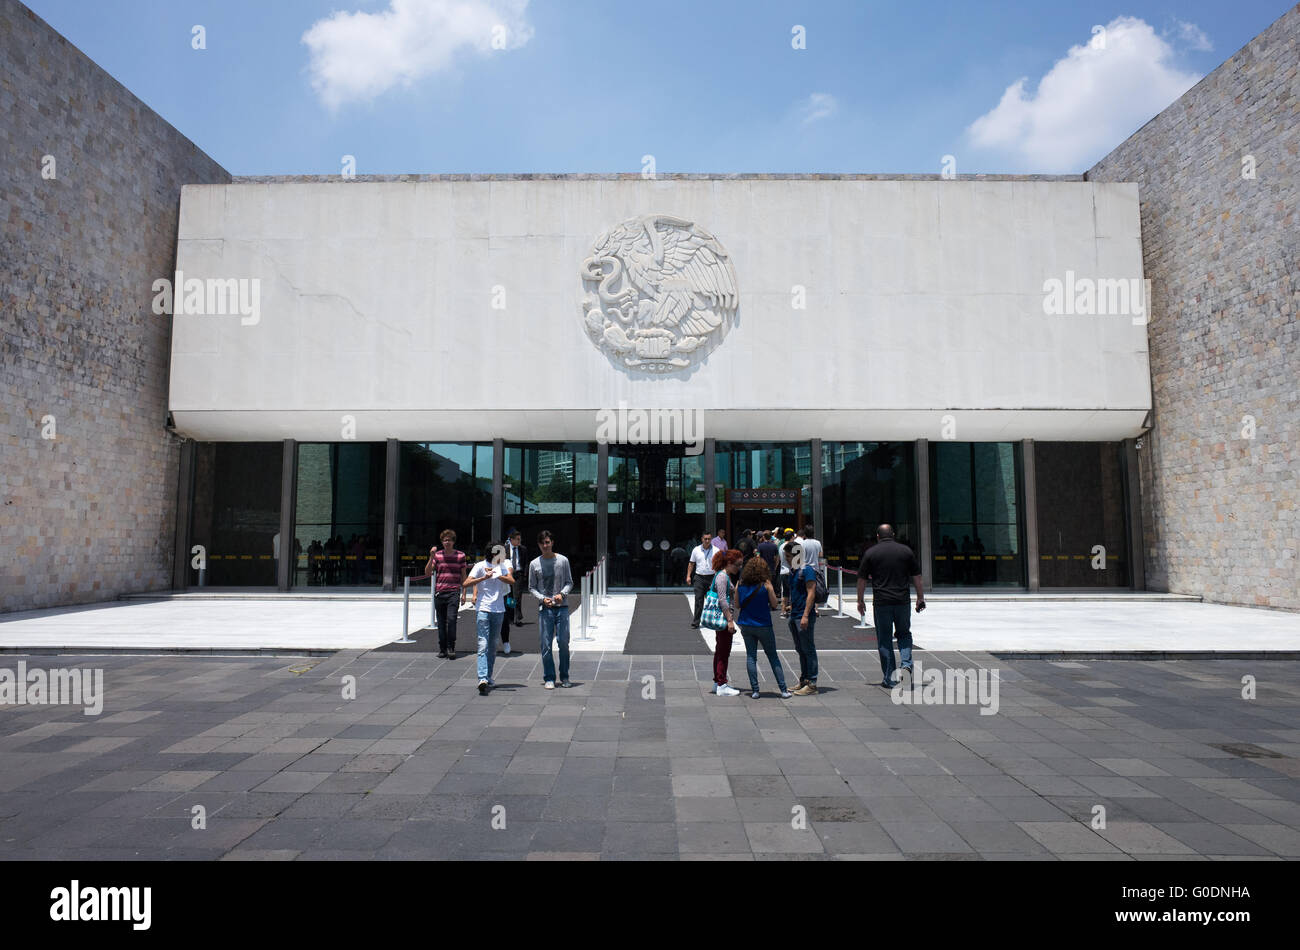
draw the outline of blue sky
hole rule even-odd
[[[659,172],[938,172],[944,155],[954,156],[956,172],[1080,173],[1269,25],[1289,7],[1287,0],[1088,3],[1034,2],[765,2],[758,0],[244,0],[26,0],[31,9],[234,174],[338,174],[343,154],[355,155],[358,174],[482,172],[640,172],[644,155],[653,155]],[[795,25],[806,29],[806,49],[791,48]],[[193,49],[193,26],[205,30],[206,49]]]

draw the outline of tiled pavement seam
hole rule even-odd
[[[7,707],[0,742],[0,855],[7,857],[90,857],[301,858],[634,856],[689,859],[794,857],[1271,858],[1300,855],[1295,771],[1299,693],[1296,664],[999,663],[986,655],[925,655],[936,667],[1000,665],[1003,694],[999,716],[981,717],[973,707],[897,706],[873,682],[872,656],[827,655],[820,696],[783,702],[768,689],[762,699],[712,697],[708,657],[608,656],[574,659],[575,690],[541,691],[537,657],[498,661],[499,690],[485,699],[472,690],[472,656],[453,661],[375,654],[342,654],[308,661],[100,658],[110,690],[106,714],[96,720],[59,707]],[[1245,666],[1261,680],[1260,699],[1248,705],[1236,695]],[[1222,748],[1244,743],[1277,757],[1244,758]],[[356,676],[356,699],[342,699],[343,676]],[[743,651],[732,659],[732,682],[744,679]],[[1093,828],[1097,805],[1106,807],[1106,828]],[[206,829],[194,829],[196,804],[205,810]]]

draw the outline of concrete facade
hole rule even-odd
[[[0,0],[0,228],[4,229],[0,265],[0,535],[0,611],[81,603],[170,586],[177,484],[178,440],[165,429],[170,330],[167,319],[150,312],[152,281],[173,271],[180,188],[184,183],[228,181],[230,175],[17,0]]]
[[[1300,323],[1298,319],[1300,262],[1300,14],[1296,6],[1087,172],[1088,180],[1137,182],[1140,194],[1145,273],[1154,282],[1150,344],[1155,423],[1141,450],[1146,579],[1150,589],[1202,595],[1207,601],[1300,609],[1300,446]],[[1254,178],[1245,176],[1248,160],[1253,157]]]
[[[480,180],[298,182],[187,187],[183,192],[177,261],[186,281],[258,281],[260,310],[255,322],[232,313],[177,314],[174,324],[170,405],[178,430],[197,439],[338,441],[345,415],[354,417],[356,440],[595,439],[599,409],[706,409],[705,436],[723,439],[824,439],[1117,440],[1137,435],[1151,405],[1145,322],[1125,314],[1044,314],[1044,281],[1111,279],[1142,284],[1137,192],[1131,185],[1075,181],[863,180],[843,176],[622,179],[496,177]],[[707,356],[679,372],[653,375],[606,358],[584,331],[582,266],[600,234],[649,213],[685,218],[712,233],[731,257],[739,293],[738,318]],[[774,358],[819,382],[782,391],[759,382]],[[495,366],[524,369],[516,385],[491,386],[484,378]],[[953,415],[956,430],[943,434],[944,415]]]

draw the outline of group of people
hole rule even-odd
[[[713,694],[732,697],[742,692],[728,683],[728,666],[735,633],[743,638],[751,698],[760,698],[757,655],[762,648],[783,697],[816,695],[819,668],[815,636],[818,606],[827,599],[823,549],[810,529],[759,531],[746,530],[734,548],[707,530],[690,554],[686,581],[695,591],[691,628],[699,629],[707,603],[714,601],[707,625],[715,632]],[[558,680],[554,652],[558,640],[560,688],[569,688],[570,640],[568,596],[575,584],[568,559],[556,551],[552,533],[543,529],[536,538],[541,554],[529,561],[518,530],[511,529],[505,542],[490,544],[483,558],[471,567],[465,554],[455,548],[456,533],[449,529],[440,533],[441,548],[432,548],[425,572],[433,576],[440,657],[455,659],[457,613],[472,596],[476,618],[478,691],[485,696],[492,687],[498,639],[502,656],[510,656],[509,627],[522,625],[524,593],[537,599],[544,688],[554,689]],[[865,550],[858,567],[857,611],[865,617],[865,584],[873,584],[873,613],[883,677],[880,685],[892,689],[895,672],[912,669],[909,587],[915,586],[917,613],[926,609],[920,567],[913,550],[896,539],[891,525],[878,526],[875,544]],[[772,612],[779,610],[787,624],[799,661],[799,681],[790,691],[777,649]],[[900,664],[895,659],[893,639],[898,638]]]
[[[455,548],[456,533],[449,529],[440,533],[441,548],[432,548],[425,572],[434,577],[434,593],[440,657],[454,660],[458,609],[472,597],[476,621],[478,692],[484,696],[496,685],[493,676],[499,638],[501,655],[510,657],[509,627],[523,625],[523,599],[525,592],[537,599],[540,643],[545,689],[556,688],[555,643],[559,645],[559,686],[569,688],[570,635],[568,597],[574,583],[568,559],[554,550],[554,539],[549,531],[541,530],[537,539],[540,555],[529,562],[518,530],[510,529],[506,541],[489,545],[483,558],[470,568],[465,554]]]
[[[726,696],[740,694],[727,682],[727,670],[734,634],[739,631],[745,643],[751,696],[758,699],[757,650],[762,646],[783,697],[817,694],[818,663],[815,636],[817,607],[826,602],[827,590],[823,550],[811,530],[786,529],[779,545],[773,539],[783,534],[776,529],[756,533],[746,530],[735,548],[729,548],[721,530],[719,539],[706,531],[690,556],[686,579],[696,592],[692,628],[699,628],[707,600],[715,596],[726,626],[715,630],[714,694]],[[882,673],[881,687],[893,688],[895,674],[913,671],[910,620],[910,587],[916,588],[916,612],[926,609],[920,565],[912,549],[898,540],[891,525],[882,523],[876,530],[876,542],[865,550],[858,566],[857,612],[866,617],[865,588],[869,581],[873,589],[873,618]],[[801,664],[799,686],[789,692],[777,650],[771,612],[780,607]],[[780,599],[771,579],[780,577]],[[900,646],[896,658],[893,640]]]
[[[817,695],[818,664],[815,635],[818,600],[825,600],[825,580],[821,546],[810,529],[745,532],[734,548],[728,547],[724,534],[715,539],[710,531],[701,535],[701,543],[691,552],[686,581],[694,587],[695,597],[692,628],[699,628],[707,599],[715,598],[725,626],[715,628],[714,695],[737,696],[741,692],[728,683],[728,666],[734,635],[739,631],[746,648],[746,662],[751,698],[759,698],[757,654],[761,646],[776,679],[781,697]],[[799,681],[793,691],[787,688],[784,669],[778,654],[771,611],[779,609],[788,626],[799,661]],[[782,590],[779,596],[772,579],[777,578]]]

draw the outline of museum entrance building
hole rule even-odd
[[[1137,447],[1150,422],[1151,391],[1137,186],[1046,176],[948,180],[927,176],[482,175],[352,179],[253,179],[183,188],[172,300],[170,426],[182,437],[174,587],[390,589],[419,574],[444,528],[472,556],[517,527],[531,553],[543,528],[582,573],[607,556],[611,585],[634,589],[680,588],[701,532],[808,528],[821,538],[830,563],[853,569],[882,521],[918,552],[928,588],[1143,589]]]

